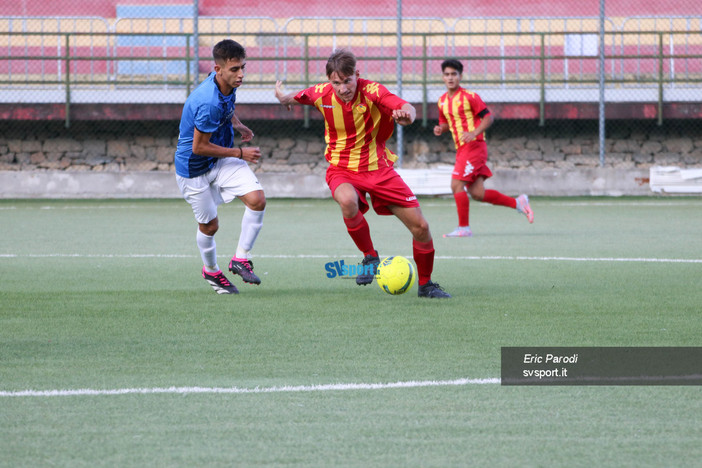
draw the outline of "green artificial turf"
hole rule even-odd
[[[436,257],[433,279],[454,296],[449,300],[418,299],[416,286],[403,296],[390,296],[374,285],[360,287],[348,278],[327,278],[326,262],[358,263],[360,256],[345,230],[337,205],[331,200],[269,200],[263,228],[254,251],[255,272],[263,279],[260,286],[245,285],[230,275],[241,295],[217,295],[201,277],[192,212],[183,200],[1,200],[0,209],[0,466],[417,466],[695,466],[702,457],[700,421],[702,394],[697,386],[500,386],[500,351],[502,346],[699,346],[702,333],[702,198],[535,198],[531,203],[537,217],[533,226],[512,210],[472,202],[472,238],[446,239],[440,236],[456,227],[453,199],[427,198],[420,201],[433,233]],[[410,235],[396,218],[367,215],[379,254],[412,256]],[[236,202],[220,208],[219,261],[224,269],[236,246],[243,205]]]

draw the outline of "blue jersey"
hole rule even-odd
[[[209,171],[214,165],[217,158],[204,156],[193,153],[192,148],[195,129],[203,133],[211,133],[210,143],[227,148],[233,147],[234,131],[231,120],[234,114],[236,89],[226,96],[221,93],[215,81],[215,73],[213,72],[192,92],[185,102],[180,123],[178,141],[175,156],[175,168],[178,175],[188,178],[196,177]]]

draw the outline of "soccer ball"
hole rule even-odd
[[[416,280],[416,275],[414,266],[407,258],[400,256],[394,256],[385,258],[381,261],[377,269],[376,279],[380,288],[389,294],[394,295],[400,295],[411,289]]]

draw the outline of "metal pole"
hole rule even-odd
[[[664,48],[663,35],[661,32],[659,35],[659,47],[658,88],[658,118],[657,123],[660,127],[663,123],[663,84],[664,68],[663,70],[664,58],[663,60]]]
[[[540,92],[539,115],[539,126],[541,127],[545,126],[545,101],[546,97],[545,92],[545,84],[546,80],[545,71],[545,34],[541,34],[540,41],[540,48],[541,52],[540,57]]]
[[[310,66],[309,53],[310,48],[309,41],[310,36],[307,33],[304,37],[304,72],[305,82],[304,86],[305,88],[310,86],[310,81],[309,70]],[[308,129],[310,128],[310,106],[303,106],[303,128]]]
[[[402,98],[402,0],[397,0],[397,54],[396,65],[397,87],[397,95]],[[397,153],[398,157],[397,166],[401,168],[403,157],[403,126],[396,124]]]
[[[70,117],[71,95],[70,60],[70,34],[66,34],[65,37],[65,102],[65,128],[70,128]]]
[[[422,73],[422,127],[425,128],[428,126],[428,57],[428,51],[427,36],[424,34],[422,38],[423,42],[423,46],[422,50],[423,55],[422,66],[423,66]]]
[[[196,87],[199,82],[199,0],[193,0],[193,41],[194,51],[193,55],[194,65],[194,83]],[[190,64],[187,65],[190,67]]]
[[[605,17],[604,12],[605,8],[604,7],[605,0],[600,0],[600,68],[599,72],[600,78],[600,104],[599,108],[600,140],[600,167],[604,167],[605,139],[605,123],[604,102],[605,98],[604,87],[605,83],[604,70],[605,65],[604,60],[604,49],[605,45],[604,38],[604,21]]]

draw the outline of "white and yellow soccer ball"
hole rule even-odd
[[[407,258],[400,256],[394,256],[385,258],[381,261],[377,269],[376,276],[377,283],[382,290],[391,295],[400,295],[411,289],[416,280],[416,271],[414,265]]]

